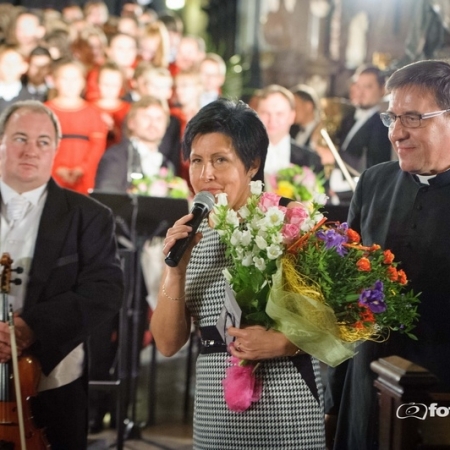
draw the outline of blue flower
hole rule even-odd
[[[316,234],[317,238],[325,242],[325,247],[327,250],[335,248],[338,254],[343,257],[348,251],[342,245],[348,241],[348,237],[344,234],[344,235],[337,232],[336,229],[330,229],[326,231],[318,231]]]
[[[372,289],[364,289],[360,295],[359,300],[359,304],[367,307],[374,313],[381,313],[385,311],[387,307],[384,300],[385,296],[383,292],[383,283],[378,279]]]

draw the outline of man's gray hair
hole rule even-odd
[[[12,115],[19,110],[25,110],[38,113],[45,114],[49,117],[54,127],[56,139],[56,147],[57,147],[62,136],[60,123],[55,113],[41,102],[36,100],[26,100],[24,101],[19,101],[14,103],[4,110],[0,117],[0,136],[3,136],[6,127]]]

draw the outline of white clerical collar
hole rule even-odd
[[[430,185],[429,180],[436,177],[436,174],[432,175],[420,175],[418,174],[416,175],[419,180],[419,181],[421,184]]]
[[[35,206],[38,204],[39,200],[45,191],[47,187],[47,182],[41,186],[33,190],[22,193],[21,195],[26,198],[29,202]],[[10,187],[2,180],[0,180],[0,184],[1,196],[3,201],[5,205],[9,203],[10,200],[20,194]]]

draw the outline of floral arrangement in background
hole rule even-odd
[[[357,343],[369,339],[380,341],[387,339],[391,330],[402,332],[414,338],[411,332],[417,319],[418,295],[404,289],[407,283],[406,273],[398,269],[392,253],[375,244],[369,247],[360,245],[360,236],[346,224],[328,223],[321,210],[326,201],[325,194],[315,194],[307,206],[288,208],[279,206],[280,197],[273,193],[262,193],[262,182],[251,182],[252,194],[245,205],[236,212],[228,208],[225,194],[220,194],[211,217],[222,242],[226,243],[226,253],[232,262],[231,268],[224,270],[224,275],[233,290],[237,302],[241,309],[244,325],[257,324],[280,331],[299,348],[329,365],[334,366],[353,356]],[[224,384],[225,398],[230,409],[241,412],[259,399],[260,391],[255,380],[253,363],[243,360],[238,363],[233,357]],[[242,390],[243,370],[245,374],[247,390]]]
[[[274,192],[278,195],[298,201],[311,201],[316,194],[325,192],[324,186],[325,180],[324,176],[318,175],[315,174],[310,167],[291,164],[289,167],[279,170],[276,174],[266,175],[266,182],[269,191]]]
[[[190,194],[187,182],[183,179],[174,175],[172,171],[164,167],[162,167],[157,175],[148,177],[144,176],[143,178],[132,180],[131,193],[147,196],[178,198],[188,198]]]

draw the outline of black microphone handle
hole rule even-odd
[[[186,223],[186,225],[191,226],[192,230],[186,238],[181,239],[176,242],[165,258],[165,262],[168,266],[172,267],[176,267],[190,243],[195,235],[200,224],[209,212],[210,210],[207,206],[200,203],[195,203],[190,213],[194,215],[193,219]]]

